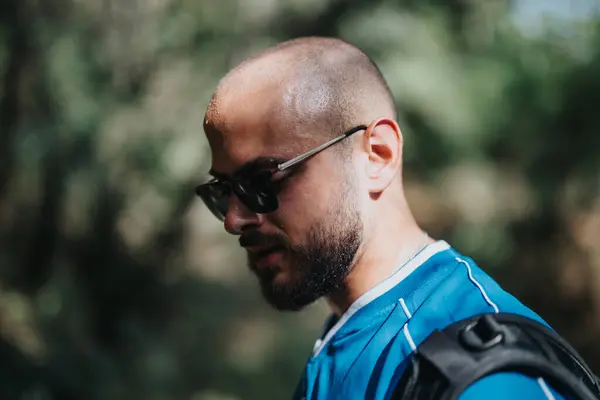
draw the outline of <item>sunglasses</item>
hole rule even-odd
[[[217,178],[196,187],[196,193],[203,201],[208,208],[219,220],[223,221],[227,213],[230,196],[234,193],[239,199],[250,211],[260,214],[270,213],[278,209],[279,205],[277,196],[279,191],[277,185],[272,182],[272,178],[275,173],[283,171],[292,167],[328,148],[359,131],[366,130],[367,126],[362,125],[351,129],[343,134],[311,150],[288,161],[280,163],[269,169],[243,176],[224,178]]]

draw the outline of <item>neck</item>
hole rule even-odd
[[[381,221],[396,221],[395,225],[379,223],[372,234],[364,243],[358,253],[351,271],[347,277],[343,288],[327,297],[328,304],[334,313],[339,316],[345,312],[358,298],[391,275],[394,271],[414,257],[423,247],[435,241],[427,235],[417,224],[410,213],[403,212],[395,218],[385,217]]]

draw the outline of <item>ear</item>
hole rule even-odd
[[[364,148],[368,157],[366,165],[366,171],[368,179],[369,190],[372,196],[377,196],[383,192],[393,181],[396,175],[401,168],[402,158],[402,150],[403,138],[399,126],[394,120],[387,118],[379,118],[371,123],[368,127],[363,136],[364,140]]]

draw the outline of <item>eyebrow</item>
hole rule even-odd
[[[258,170],[270,168],[275,168],[279,164],[285,162],[287,159],[276,157],[262,156],[254,159],[246,163],[237,169],[231,174],[227,174],[219,172],[211,168],[209,172],[210,175],[216,178],[220,178],[225,179],[234,176],[242,175],[257,171]]]

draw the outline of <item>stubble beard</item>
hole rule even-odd
[[[262,293],[267,302],[276,309],[282,311],[299,311],[322,297],[343,290],[345,280],[351,270],[355,256],[360,246],[362,240],[363,226],[355,203],[351,202],[352,191],[346,190],[324,218],[312,227],[307,235],[307,243],[302,246],[287,246],[286,255],[290,264],[290,281],[283,283],[275,282],[279,267],[268,268],[258,275]]]

